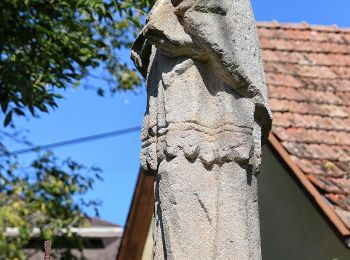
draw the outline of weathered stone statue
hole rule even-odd
[[[267,101],[266,89],[255,21],[249,0],[158,0],[150,14],[147,23],[135,42],[132,53],[132,57],[138,69],[147,80],[148,101],[142,134],[141,162],[145,172],[154,175],[155,208],[154,212],[153,235],[154,242],[153,259],[174,259],[178,260],[193,259],[219,259],[256,260],[261,258],[256,174],[260,171],[261,145],[268,136],[271,126],[271,116]]]

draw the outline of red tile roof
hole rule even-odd
[[[323,197],[329,206],[350,230],[350,85],[350,29],[344,29],[333,26],[314,26],[306,24],[280,24],[276,22],[270,23],[259,23],[258,25],[267,83],[269,91],[270,103],[274,116],[273,128],[272,132],[282,146],[288,153],[290,158]]]

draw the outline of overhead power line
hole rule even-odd
[[[3,157],[13,156],[33,152],[40,150],[49,149],[66,146],[85,142],[95,141],[95,140],[107,138],[126,134],[139,131],[141,130],[141,129],[140,125],[136,127],[128,128],[105,133],[88,136],[59,142],[28,148],[11,152],[0,154],[0,158]]]

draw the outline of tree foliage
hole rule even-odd
[[[49,107],[57,107],[56,99],[61,97],[57,93],[57,89],[63,89],[79,85],[81,80],[89,76],[89,71],[94,68],[104,69],[105,79],[109,82],[113,92],[119,89],[130,89],[139,86],[141,82],[135,70],[131,68],[117,56],[117,51],[123,48],[129,48],[135,33],[140,26],[141,20],[151,1],[121,0],[110,1],[96,0],[2,0],[0,4],[0,46],[1,50],[0,63],[0,100],[2,112],[6,114],[5,125],[11,123],[13,114],[24,115],[29,112],[35,117],[37,111],[47,112]]]
[[[9,154],[5,145],[7,138],[14,138],[13,133],[9,134],[8,129],[14,130],[17,116],[36,117],[57,107],[57,100],[62,98],[60,90],[80,86],[82,81],[90,77],[100,77],[108,83],[108,91],[114,93],[120,90],[129,90],[140,86],[141,81],[136,71],[120,58],[119,53],[122,49],[129,48],[144,19],[144,15],[155,1],[148,0],[1,0],[0,5],[0,117],[6,130],[0,131],[0,154]],[[40,237],[51,240],[56,236],[70,236],[69,227],[83,225],[87,221],[83,210],[87,206],[96,206],[95,202],[85,202],[82,197],[92,186],[95,179],[99,178],[100,170],[95,167],[86,167],[71,159],[59,160],[50,152],[37,152],[37,158],[29,165],[22,165],[17,158],[9,156],[0,157],[0,259],[24,259],[23,248],[29,240],[33,227],[38,227],[41,232]],[[8,227],[16,227],[20,231],[18,236],[10,237],[5,234]],[[97,87],[98,94],[103,95],[106,89]],[[82,199],[72,199],[78,197]]]
[[[89,203],[96,207],[96,202],[92,201],[85,201],[82,196],[91,189],[95,180],[95,177],[99,178],[100,169],[94,167],[88,168],[70,159],[62,161],[49,152],[41,155],[28,166],[22,166],[15,160],[7,159],[0,167],[1,174],[0,177],[1,188],[0,205],[0,251],[7,259],[24,258],[22,250],[31,237],[33,228],[40,228],[40,239],[45,240],[60,236],[72,237],[74,235],[69,232],[69,227],[80,226],[87,224],[87,219],[83,211],[84,207]],[[19,234],[16,236],[6,236],[6,228],[18,228]],[[78,196],[79,198],[72,199]]]

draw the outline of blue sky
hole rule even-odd
[[[72,139],[85,136],[141,125],[146,103],[145,89],[140,89],[137,94],[130,92],[124,92],[111,97],[98,97],[95,92],[80,88],[64,92],[65,99],[59,102],[59,108],[48,115],[43,114],[39,119],[22,120],[17,124],[21,127],[30,131],[29,136],[30,140],[39,145]],[[99,199],[103,201],[100,211],[101,217],[106,220],[123,225],[125,224],[139,169],[138,157],[140,147],[139,132],[126,135],[55,149],[55,153],[62,158],[71,157],[87,165],[99,165],[104,171],[102,176],[105,180],[96,184],[95,189],[88,194],[88,198]],[[271,0],[251,0],[257,21],[301,22],[305,21],[311,24],[318,24],[329,25],[336,24],[342,27],[350,27],[350,5],[349,0],[295,0],[291,1]],[[21,160],[27,160],[31,155],[22,155]],[[126,51],[122,56],[126,58],[130,55]],[[99,86],[101,82],[90,82]],[[12,149],[21,148],[13,144]]]

